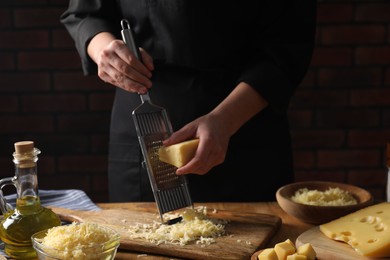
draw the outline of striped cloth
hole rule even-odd
[[[42,206],[49,206],[66,208],[74,210],[101,210],[95,203],[94,204],[84,191],[75,189],[69,189],[67,190],[38,190]],[[14,208],[16,203],[16,199],[17,195],[16,194],[6,195],[5,197],[8,203]],[[4,256],[8,258],[8,257],[4,252],[4,245],[0,240],[0,255]]]
[[[66,190],[40,190],[38,191],[42,206],[49,206],[66,208],[74,210],[101,210],[98,206],[91,201],[84,191],[75,189],[70,189]],[[8,203],[15,207],[16,199],[16,194],[5,196]]]

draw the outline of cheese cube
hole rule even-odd
[[[274,249],[275,248],[267,248],[263,250],[258,256],[258,260],[278,260],[278,257]]]
[[[288,242],[291,246],[295,247],[294,243],[289,239],[286,239],[285,242]]]
[[[276,244],[274,248],[278,257],[279,260],[286,260],[288,255],[294,254],[296,251],[296,249],[294,245],[288,241],[286,241]]]
[[[288,255],[286,259],[289,260],[305,260],[309,259],[304,255],[302,255],[295,253],[291,255]]]
[[[305,243],[307,244],[304,244],[299,247],[298,246],[297,252],[299,255],[303,255],[307,257],[307,260],[315,260],[316,256],[316,252],[315,251],[311,245],[310,243]]]
[[[334,240],[346,242],[359,253],[364,256],[377,257],[390,257],[390,202],[385,202],[367,207],[327,223],[320,225],[321,232],[326,236]]]
[[[197,149],[199,143],[199,139],[195,139],[187,141],[186,141],[169,146],[165,147],[165,146],[161,147],[158,152],[160,161],[173,165],[179,168],[183,166],[189,162],[194,156]]]

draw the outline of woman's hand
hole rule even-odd
[[[230,133],[225,130],[228,128],[221,127],[222,123],[217,115],[210,113],[191,122],[172,134],[164,143],[166,146],[193,138],[199,138],[199,144],[194,158],[188,163],[176,171],[177,174],[184,174],[191,173],[204,175],[214,167],[224,162],[230,138]]]
[[[93,38],[88,46],[88,55],[94,60],[98,67],[98,76],[104,81],[130,92],[145,94],[152,85],[151,79],[154,66],[152,57],[144,50],[140,47],[140,52],[142,60],[141,62],[130,49],[126,45],[122,40],[115,39],[113,35],[104,32],[98,34]]]
[[[224,162],[231,136],[245,123],[256,114],[268,106],[268,102],[255,90],[249,85],[244,82],[240,82],[236,87],[218,106],[209,113],[189,123],[179,130],[173,133],[168,139],[164,141],[164,145],[170,145],[194,138],[199,138],[199,144],[195,155],[193,159],[175,172],[178,174],[185,174],[192,173],[204,175],[214,167]]]

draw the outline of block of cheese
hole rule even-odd
[[[274,246],[274,248],[279,260],[286,260],[288,255],[294,254],[296,251],[296,249],[294,245],[290,241],[286,240],[286,241],[278,243]]]
[[[390,257],[390,202],[384,202],[367,207],[327,223],[320,225],[321,232],[326,236],[334,240],[346,242],[360,254],[364,256],[375,257]]]
[[[316,256],[316,252],[315,251],[310,243],[307,243],[302,245],[297,248],[297,254],[306,256],[307,260],[315,260]]]
[[[278,257],[274,249],[275,248],[267,248],[263,250],[258,256],[258,260],[278,260]]]
[[[197,149],[199,143],[199,139],[193,139],[165,147],[165,146],[161,147],[158,152],[160,161],[173,165],[179,168],[183,166],[189,162],[194,156]]]

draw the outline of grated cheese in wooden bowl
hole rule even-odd
[[[207,211],[207,207],[198,207],[193,209],[186,209],[181,215],[183,219],[181,222],[171,225],[166,225],[156,221],[151,224],[139,224],[128,227],[128,233],[130,233],[130,237],[134,239],[145,239],[157,245],[164,244],[174,244],[184,246],[191,242],[203,245],[208,245],[215,242],[215,239],[225,234],[225,226],[228,222],[226,220],[214,219],[206,217]],[[171,219],[181,216],[176,213],[174,214],[170,213],[165,215]]]
[[[357,200],[348,192],[337,187],[335,188],[329,188],[324,191],[314,190],[310,190],[306,188],[302,188],[296,191],[294,195],[290,198],[295,202],[303,204],[321,206],[336,206],[353,205],[357,204]]]

